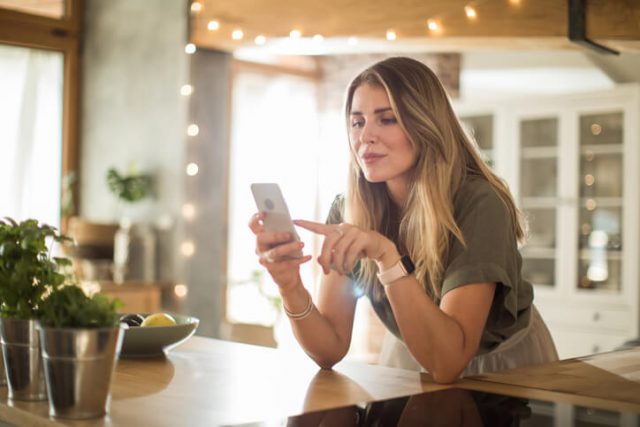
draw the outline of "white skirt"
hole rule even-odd
[[[550,362],[558,360],[557,352],[551,336],[543,320],[533,305],[529,323],[526,328],[521,330],[500,344],[490,352],[474,357],[463,372],[460,377],[475,375],[530,365]],[[425,371],[410,353],[403,342],[387,331],[382,347],[380,357],[380,364],[387,366],[412,370]]]

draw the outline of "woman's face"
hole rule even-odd
[[[388,96],[383,88],[362,83],[354,92],[349,121],[350,128],[349,133],[351,146],[360,167],[368,182],[385,182],[389,185],[400,184],[406,184],[406,179],[417,158],[417,154],[413,148],[407,136],[400,126],[392,109]]]

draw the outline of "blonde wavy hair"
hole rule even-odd
[[[524,240],[524,219],[516,206],[506,184],[484,162],[475,144],[468,138],[454,112],[444,88],[438,78],[425,64],[409,58],[395,57],[379,62],[363,71],[352,81],[347,90],[345,104],[346,119],[349,124],[352,102],[356,89],[365,84],[383,88],[388,96],[394,115],[418,155],[411,173],[409,196],[406,203],[398,212],[391,200],[385,183],[372,183],[367,181],[357,162],[356,155],[352,149],[344,212],[345,221],[366,229],[373,229],[393,240],[401,252],[409,255],[416,265],[415,275],[418,281],[425,284],[425,290],[434,298],[440,298],[444,265],[452,236],[465,246],[464,237],[454,217],[453,202],[455,194],[468,175],[484,178],[495,190],[508,209],[514,234],[519,241]],[[375,262],[370,259],[362,259],[358,279],[365,291],[373,290],[374,298],[382,298],[382,286],[378,285]]]

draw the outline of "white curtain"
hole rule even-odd
[[[61,165],[62,151],[63,69],[63,53],[0,45],[0,217],[10,216],[17,220],[32,218],[59,228],[60,220]]]
[[[231,321],[268,324],[273,323],[275,312],[251,279],[253,272],[265,272],[258,263],[254,251],[255,241],[247,225],[249,218],[257,210],[249,189],[252,182],[274,182],[279,183],[293,218],[317,219],[317,176],[318,122],[316,103],[315,82],[295,76],[242,72],[235,77],[233,92],[230,181],[228,283],[227,315]],[[277,288],[268,278],[264,276],[264,292],[273,296],[277,295]],[[311,262],[301,269],[305,284],[312,283]],[[307,243],[306,254],[313,248],[312,236],[300,234]]]

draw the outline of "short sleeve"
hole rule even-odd
[[[329,213],[325,222],[327,224],[339,224],[343,222],[344,197],[341,193],[335,197],[335,198],[331,206]]]
[[[518,315],[518,285],[520,281],[519,268],[519,255],[511,217],[505,204],[488,182],[481,180],[475,180],[457,195],[454,204],[456,220],[467,245],[463,246],[456,238],[452,239],[443,278],[441,296],[454,289],[471,283],[496,282],[496,291],[487,323],[487,327],[498,330],[508,328],[516,322]]]

